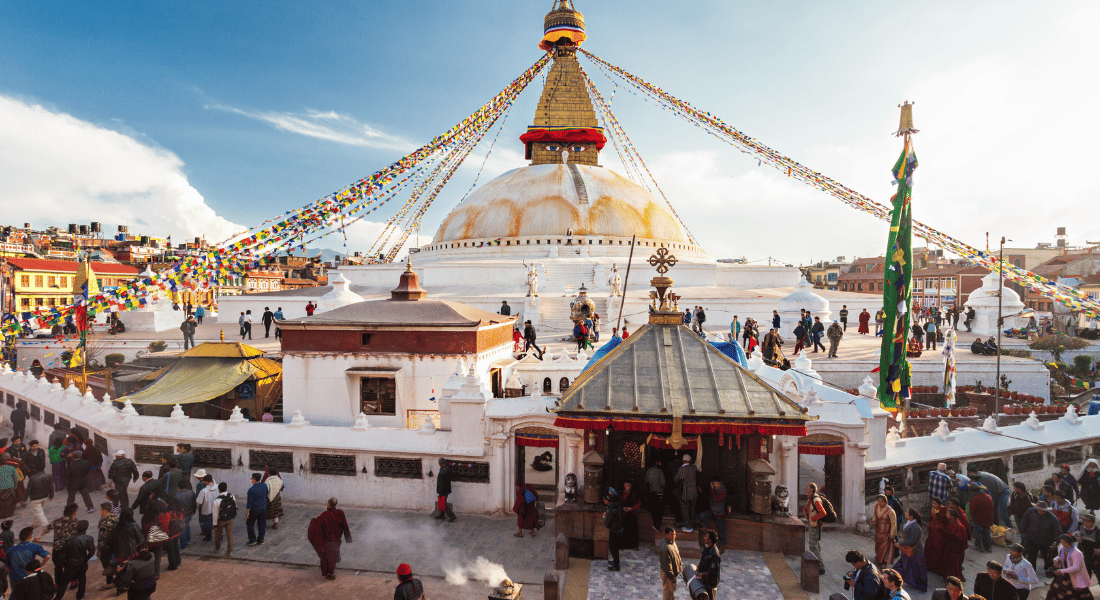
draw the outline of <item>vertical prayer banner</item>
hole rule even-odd
[[[943,384],[947,406],[955,406],[956,382],[956,352],[957,336],[954,328],[948,328],[943,345],[944,367],[944,373]]]
[[[880,383],[878,391],[881,404],[886,407],[897,407],[910,393],[910,367],[906,354],[911,312],[910,307],[912,281],[912,217],[911,210],[912,174],[917,166],[917,161],[911,140],[906,136],[904,148],[893,169],[898,191],[892,199],[893,206],[884,273],[883,300],[883,309],[885,313],[880,359]]]

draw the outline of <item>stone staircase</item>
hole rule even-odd
[[[572,324],[570,317],[570,303],[573,299],[573,296],[565,297],[561,297],[556,292],[553,296],[547,295],[540,295],[541,305],[540,307],[541,329],[572,329]]]
[[[582,284],[591,291],[594,285],[594,270],[591,263],[578,262],[576,263],[569,262],[554,264],[547,264],[545,268],[546,276],[545,281],[540,281],[540,297],[543,292],[550,293],[576,293]],[[562,247],[561,251],[571,250],[571,247]]]

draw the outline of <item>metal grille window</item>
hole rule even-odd
[[[194,468],[213,469],[231,469],[233,465],[231,449],[225,448],[204,448],[194,447],[192,451],[194,458]]]
[[[869,501],[873,500],[879,494],[880,482],[884,477],[888,480],[887,485],[892,486],[895,491],[895,495],[902,496],[906,493],[905,489],[906,469],[903,467],[886,471],[871,473],[867,473],[865,477],[865,498]]]
[[[108,456],[108,444],[106,438],[105,438],[97,433],[94,436],[94,442],[95,446],[100,453],[104,455],[104,457]]]
[[[33,420],[41,420],[42,416],[40,407],[32,404],[30,407],[30,415]]]
[[[141,464],[160,464],[160,456],[172,456],[174,448],[170,446],[148,445],[135,445],[134,456],[134,462]]]
[[[252,471],[262,471],[268,468],[274,469],[282,473],[294,473],[294,468],[293,452],[288,452],[249,450],[249,469]]]
[[[69,431],[71,428],[71,422],[67,419],[63,418],[59,418],[58,423],[63,431]]]
[[[1014,456],[1012,460],[1013,470],[1014,473],[1022,473],[1040,471],[1043,467],[1043,452],[1033,452],[1035,453],[1023,454]]]
[[[360,411],[368,415],[396,415],[396,384],[395,379],[387,377],[362,377],[360,381]]]
[[[1007,467],[1005,461],[1000,458],[987,459],[969,462],[967,468],[976,467],[978,471],[982,471],[991,473],[999,477],[1005,481],[1009,480]]]
[[[8,406],[10,406],[14,407],[15,405],[15,400],[14,395],[10,394],[6,394],[6,402]]]
[[[45,411],[44,421],[45,425],[50,426],[54,426],[56,422],[56,418],[55,414],[49,411]]]
[[[481,462],[469,463],[454,462],[450,463],[453,473],[453,481],[473,483],[490,483],[490,472],[489,463]]]
[[[348,476],[356,476],[356,461],[354,455],[341,455],[310,453],[310,469],[313,474]]]
[[[77,435],[82,440],[88,439],[89,435],[89,429],[79,425],[72,428],[73,433]],[[62,426],[67,427],[68,423],[64,420],[62,420]]]
[[[1061,448],[1056,450],[1055,455],[1055,462],[1059,465],[1067,463],[1080,463],[1083,459],[1082,446],[1075,446],[1073,447]]]
[[[412,478],[419,479],[423,478],[422,459],[409,459],[385,457],[375,457],[375,475],[379,477],[406,478]]]

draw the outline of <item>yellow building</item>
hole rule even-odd
[[[67,306],[73,303],[74,290],[79,289],[85,279],[90,281],[90,293],[94,294],[105,288],[110,288],[134,280],[140,272],[136,268],[120,264],[88,263],[86,268],[82,262],[18,258],[9,258],[7,262],[9,273],[11,306],[14,312],[34,311],[46,308]],[[90,275],[81,271],[91,270]]]

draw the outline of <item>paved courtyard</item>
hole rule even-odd
[[[608,571],[606,560],[594,560],[591,565],[588,589],[588,600],[648,600],[662,597],[662,587],[659,575],[659,559],[650,547],[637,550],[623,550],[620,554],[620,572]],[[741,600],[771,600],[784,597],[760,554],[730,550],[722,553],[722,571],[718,594]],[[686,587],[680,579],[676,592],[676,599],[689,600]],[[698,564],[698,558],[684,558],[684,563]]]

